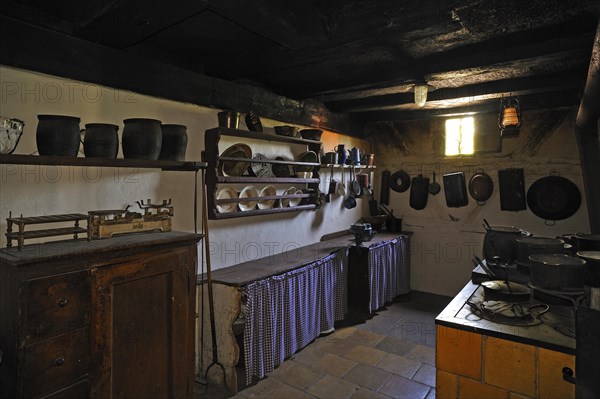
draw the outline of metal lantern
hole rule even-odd
[[[513,97],[506,98],[502,98],[500,105],[499,116],[498,122],[502,137],[513,137],[519,135],[519,129],[522,121],[519,101]]]

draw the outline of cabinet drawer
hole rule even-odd
[[[45,278],[29,280],[26,284],[25,294],[23,298],[25,303],[25,317],[24,322],[26,326],[26,343],[30,343],[59,334],[69,332],[80,328],[89,322],[91,294],[89,271],[64,274]]]
[[[84,380],[77,383],[41,398],[39,399],[85,399],[89,398],[89,380]]]
[[[37,397],[70,385],[79,380],[88,373],[89,365],[89,329],[85,328],[72,333],[60,336],[24,347],[24,364],[22,386],[23,398]]]

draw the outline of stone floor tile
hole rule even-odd
[[[320,360],[313,364],[314,368],[321,370],[328,374],[338,377],[342,377],[344,375],[359,363],[355,362],[357,361],[347,359],[330,353],[323,353]]]
[[[393,353],[402,356],[404,356],[413,351],[417,345],[411,342],[403,341],[399,339],[390,337],[386,337],[376,345],[376,348],[385,351],[389,353]]]
[[[345,344],[350,345],[354,345],[359,344],[361,345],[374,347],[385,338],[385,335],[366,330],[357,329],[354,333],[348,336],[344,341]]]
[[[268,377],[261,380],[256,384],[247,388],[237,394],[241,394],[247,398],[261,398],[268,397],[271,393],[282,385],[282,382],[274,378]]]
[[[277,379],[296,388],[303,390],[312,385],[322,377],[323,373],[319,370],[307,366],[301,363],[296,362],[292,360],[288,360],[272,373],[272,377]]]
[[[435,328],[432,324],[417,318],[414,319],[409,317],[399,321],[396,326],[385,335],[405,341],[408,341],[431,347],[435,347],[436,339],[436,332]]]
[[[415,381],[425,384],[431,387],[434,387],[436,382],[436,371],[435,367],[425,363],[423,363],[412,379]]]
[[[427,396],[426,395],[426,399],[436,399],[436,390],[435,388],[431,388]]]
[[[332,334],[328,336],[329,338],[336,339],[344,339],[354,333],[357,329],[356,327],[343,327],[339,329],[338,329]]]
[[[345,356],[354,346],[346,344],[345,339],[338,341],[319,341],[310,345],[314,345],[317,351],[324,353],[329,353],[334,354],[340,356]]]
[[[351,399],[390,399],[390,397],[381,393],[370,390],[364,387],[360,387],[352,396]]]
[[[268,396],[268,399],[280,398],[291,399],[314,399],[315,397],[307,392],[297,389],[291,386],[286,384],[282,384],[281,386],[270,393],[270,396]]]
[[[345,356],[348,359],[354,360],[360,363],[372,365],[376,365],[386,356],[386,352],[368,346],[362,345],[357,345],[349,351]]]
[[[385,370],[369,365],[358,364],[358,365],[348,372],[343,378],[343,379],[374,391],[378,391],[385,382],[390,378],[392,374],[385,371]]]
[[[326,399],[344,399],[351,398],[354,393],[359,389],[358,385],[330,375],[326,375],[306,390],[306,392],[319,398]]]
[[[416,373],[422,364],[420,362],[390,353],[391,354],[387,354],[383,360],[376,365],[380,368],[397,375],[411,379]]]
[[[406,357],[420,362],[429,364],[430,365],[435,366],[435,349],[428,346],[421,345],[415,344],[412,351],[407,354]]]
[[[379,392],[396,399],[424,399],[431,388],[427,386],[400,376],[392,376],[384,385]]]
[[[359,329],[366,330],[382,334],[386,334],[390,331],[395,328],[398,322],[398,317],[393,317],[378,315],[378,316],[366,321],[365,323],[358,326]]]
[[[317,345],[310,344],[299,352],[293,355],[292,355],[291,359],[304,364],[310,366],[319,361],[323,355],[322,351],[318,350]]]

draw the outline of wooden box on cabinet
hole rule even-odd
[[[90,242],[73,241],[25,246],[21,252],[14,248],[0,250],[0,349],[4,355],[0,367],[0,398],[77,398],[156,397],[193,398],[194,376],[194,340],[197,243],[201,236],[187,233],[170,232],[137,234]]]

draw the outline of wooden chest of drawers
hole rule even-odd
[[[0,398],[96,398],[161,396],[179,398],[193,398],[196,264],[196,248],[200,235],[173,232],[139,234],[92,242],[76,241],[26,246],[21,252],[14,248],[0,250],[0,347],[3,357],[0,367]]]

